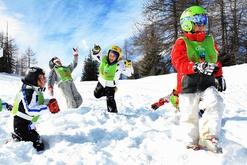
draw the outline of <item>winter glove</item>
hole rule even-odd
[[[217,77],[216,80],[216,88],[219,89],[217,90],[221,92],[226,90],[226,83],[224,78],[223,77],[222,75],[221,77]]]
[[[8,104],[6,104],[6,109],[9,111],[11,111],[13,107],[12,105]]]
[[[54,98],[53,98],[49,100],[48,106],[51,113],[58,113],[60,110],[56,99]]]
[[[126,68],[131,68],[132,66],[132,61],[131,60],[128,60],[124,61],[124,63]]]
[[[78,56],[79,54],[78,53],[78,49],[77,48],[73,48],[73,54],[74,56]]]
[[[217,65],[212,63],[204,62],[200,63],[195,63],[193,67],[194,71],[197,73],[201,73],[205,75],[212,75],[215,70],[217,69]]]
[[[201,118],[205,111],[205,109],[200,109],[198,114],[200,118]]]
[[[0,98],[0,113],[4,107],[5,108],[9,111],[11,111],[13,107],[13,106],[7,103],[3,102],[2,101]]]
[[[101,47],[100,46],[95,44],[92,50],[94,56],[95,55],[96,55],[101,51]]]
[[[48,86],[48,90],[50,95],[53,96],[54,94],[53,87],[52,86]]]

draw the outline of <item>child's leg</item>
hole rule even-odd
[[[186,94],[188,93],[184,94],[180,94],[179,97],[179,105],[181,117],[180,118],[180,129],[181,137],[184,142],[187,146],[188,147],[190,147],[190,145],[196,145],[198,144],[199,136],[199,126],[198,119],[199,121],[198,115],[199,107],[198,109],[199,99],[199,94],[197,93],[192,93]]]
[[[78,92],[76,87],[74,83],[72,81],[72,92],[74,97],[74,101],[75,101],[77,106],[75,107],[77,108],[81,105],[83,101],[81,96],[79,92]]]
[[[117,108],[114,96],[115,94],[115,88],[113,87],[106,87],[106,88],[105,92],[106,90],[107,104],[107,108],[108,112],[112,112],[115,113],[119,112],[117,110]]]
[[[209,138],[214,137],[218,139],[220,134],[221,125],[221,121],[224,108],[224,105],[222,97],[219,94],[217,90],[213,87],[208,87],[202,94],[202,104],[204,105],[205,109],[204,113],[200,121],[200,139],[205,139]]]
[[[31,122],[23,119],[17,116],[14,116],[14,135],[13,133],[12,138],[16,141],[28,141],[28,135],[29,127],[28,127]]]
[[[98,82],[96,87],[94,91],[94,96],[97,98],[101,98],[99,97],[105,96],[105,88]]]
[[[44,144],[41,138],[40,139],[40,135],[34,130],[30,130],[29,135],[30,141],[34,142],[33,143],[33,147],[38,151],[40,151],[44,150]]]
[[[31,125],[31,122],[27,121],[18,117],[18,119],[15,115],[14,128],[14,133],[16,134],[12,134],[12,138],[17,141],[29,141],[33,142],[33,147],[38,151],[44,150],[44,145],[39,135],[34,129],[30,129],[29,125]]]
[[[68,108],[77,108],[77,105],[74,99],[73,93],[72,90],[72,83],[69,81],[61,83],[59,87],[60,87],[63,94],[66,100],[66,101]]]

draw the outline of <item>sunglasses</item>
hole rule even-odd
[[[198,15],[194,15],[193,18],[193,22],[198,25],[206,25],[208,23],[208,19],[207,15],[204,15],[200,14]]]

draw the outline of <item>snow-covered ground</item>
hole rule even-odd
[[[118,107],[119,114],[110,114],[106,112],[106,103],[105,98],[95,99],[93,95],[93,91],[97,82],[82,82],[76,81],[76,85],[84,100],[82,106],[77,109],[66,109],[65,102],[57,89],[55,94],[60,104],[61,110],[59,114],[51,114],[48,112],[42,115],[40,121],[37,125],[38,132],[46,142],[47,148],[44,152],[37,153],[30,142],[10,142],[5,144],[6,140],[10,139],[10,133],[12,130],[12,117],[8,111],[4,111],[0,112],[0,164],[6,165],[21,164],[56,164],[60,165],[103,164],[107,165],[116,164],[145,164],[157,165],[155,164],[175,165],[179,164],[184,165],[247,165],[247,137],[246,133],[247,127],[247,77],[244,76],[247,69],[247,64],[223,68],[224,74],[227,84],[227,90],[221,94],[224,99],[226,106],[223,118],[222,135],[223,154],[217,154],[204,150],[196,151],[185,149],[183,145],[174,138],[175,130],[179,127],[178,122],[179,114],[174,112],[173,107],[168,104],[155,111],[149,109],[151,103],[155,102],[161,97],[169,94],[176,83],[176,74],[150,77],[137,80],[121,80],[116,95],[116,100]],[[12,103],[17,92],[20,88],[21,83],[20,78],[11,76],[4,74],[0,74],[0,97],[8,102]]]

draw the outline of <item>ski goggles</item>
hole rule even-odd
[[[193,22],[198,25],[206,25],[208,23],[208,19],[207,15],[204,15],[200,14],[198,15],[194,15],[193,18]]]

